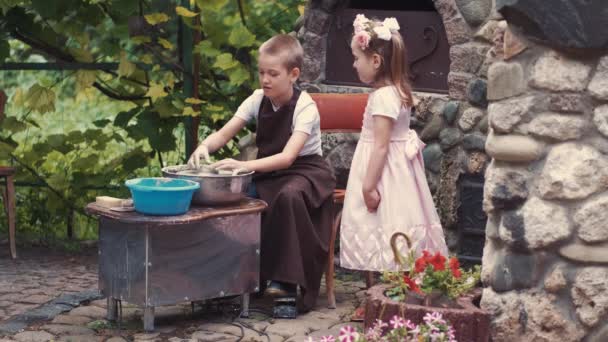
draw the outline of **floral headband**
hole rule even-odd
[[[394,17],[386,18],[380,23],[375,23],[367,18],[362,14],[357,14],[357,15],[353,23],[354,31],[354,38],[355,40],[362,50],[364,50],[369,46],[369,42],[373,37],[387,41],[391,40],[391,33],[399,31],[400,27],[397,21]]]

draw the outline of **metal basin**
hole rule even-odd
[[[225,205],[237,203],[246,197],[247,190],[252,179],[253,171],[245,173],[240,173],[234,176],[201,171],[195,169],[191,169],[186,165],[179,165],[175,166],[169,166],[162,169],[163,176],[167,177],[190,180],[200,183],[200,189],[194,192],[192,200],[193,204],[212,206]]]

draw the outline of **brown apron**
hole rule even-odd
[[[321,278],[326,267],[332,220],[332,195],[335,184],[335,179],[326,161],[319,155],[299,156],[291,166],[286,169],[265,173],[259,173],[254,176],[255,187],[261,199],[267,202],[269,206],[262,216],[261,257],[261,276],[263,280],[272,280],[298,284],[303,288],[303,296],[299,306],[306,311],[312,309],[318,296]],[[294,93],[290,101],[275,112],[269,98],[263,97],[258,115],[256,142],[258,149],[258,158],[262,158],[282,152],[292,134],[292,125],[294,110],[300,94],[300,90],[294,89]]]

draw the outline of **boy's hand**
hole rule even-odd
[[[233,174],[239,172],[248,171],[247,165],[245,161],[240,161],[228,158],[217,162],[212,164],[211,167],[212,167],[218,170],[232,170]]]
[[[198,169],[200,166],[200,161],[201,157],[204,158],[207,163],[208,163],[212,162],[210,160],[209,151],[206,145],[202,144],[195,149],[195,150],[188,161],[188,167]]]
[[[381,199],[380,195],[377,189],[372,189],[371,191],[367,191],[363,190],[363,196],[365,204],[367,208],[370,213],[376,212],[377,209],[380,203]]]

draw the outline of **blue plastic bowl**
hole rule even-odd
[[[135,209],[138,212],[150,215],[178,215],[186,213],[190,206],[192,198],[194,192],[200,188],[199,183],[189,180],[157,177],[159,178],[139,178],[127,180],[125,183],[131,192]]]

